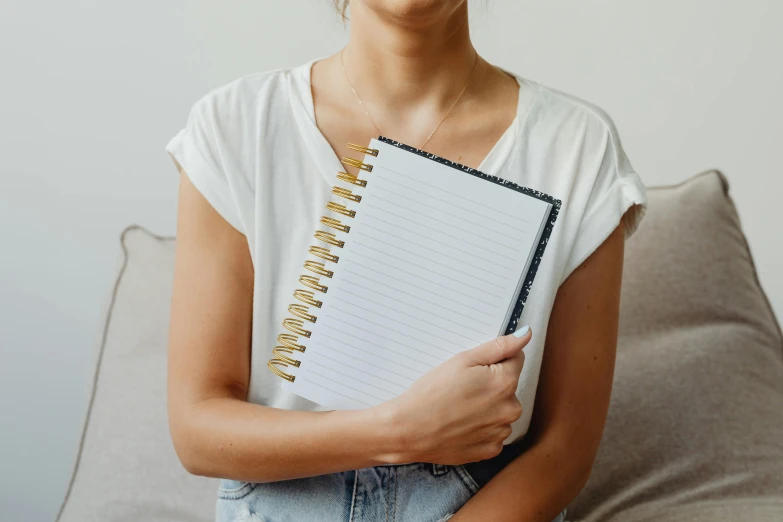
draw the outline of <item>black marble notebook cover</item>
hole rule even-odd
[[[561,207],[561,201],[545,193],[521,186],[509,181],[480,171],[390,139],[380,135],[378,140],[406,151],[410,152],[491,182],[525,194],[529,196],[551,204],[552,208],[527,274],[505,332],[507,334],[513,333],[517,328],[518,323],[538,269],[542,259]]]

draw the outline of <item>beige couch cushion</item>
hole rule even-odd
[[[606,432],[591,480],[570,510],[570,520],[631,522],[766,521],[783,519],[783,340],[761,290],[722,175],[707,172],[677,187],[650,189],[648,215],[627,246],[621,318],[621,332],[614,392]],[[78,464],[59,522],[120,521],[212,521],[216,481],[189,476],[178,463],[168,433],[165,398],[165,358],[175,242],[132,227],[122,235],[127,262],[118,282],[105,333],[92,404]]]
[[[104,339],[96,365],[96,381],[79,457],[66,501],[57,520],[61,522],[206,522],[214,519],[216,481],[188,475],[178,461],[169,436],[166,409],[166,350],[170,299],[173,281],[174,239],[157,238],[138,227],[131,227],[121,235],[125,264],[118,279],[107,320]]]
[[[783,521],[783,343],[780,330],[761,288],[723,176],[711,171],[677,186],[649,189],[649,208],[645,220],[627,246],[621,313],[619,347],[612,400],[607,427],[591,479],[570,512],[577,520],[630,522],[653,521]]]

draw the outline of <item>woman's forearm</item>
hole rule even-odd
[[[582,455],[576,455],[564,449],[569,445],[553,438],[543,439],[512,462],[490,481],[450,520],[454,522],[468,522],[490,520],[494,522],[551,522],[576,496],[586,483],[594,457],[588,452]]]
[[[395,441],[395,425],[383,417],[391,410],[381,407],[364,411],[320,412],[283,411],[246,402],[251,374],[254,268],[246,237],[221,217],[179,167],[182,173],[179,198],[176,263],[172,304],[168,364],[168,407],[170,431],[177,453],[185,468],[195,474],[254,482],[281,480],[377,465],[394,456],[394,448],[406,446]],[[265,369],[260,369],[270,379],[278,379]]]
[[[181,422],[172,423],[172,434],[176,451],[185,468],[193,474],[253,482],[270,482],[362,468],[388,463],[394,460],[398,444],[393,422],[381,408],[350,411],[309,412],[281,410],[253,404],[237,399],[225,397],[205,400],[191,406],[181,417]]]
[[[623,228],[621,224],[600,247],[561,285],[552,311],[529,437],[532,442],[530,447],[496,476],[452,518],[453,522],[480,520],[527,522],[550,522],[572,501],[586,483],[600,444],[608,409],[615,362],[624,241]]]

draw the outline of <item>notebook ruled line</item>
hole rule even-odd
[[[477,277],[473,274],[452,267],[442,263],[420,255],[417,256],[423,259],[430,261],[453,271],[473,277],[475,280],[480,281],[499,288],[503,288],[503,286]],[[403,262],[432,272],[429,268],[422,266],[389,253],[375,248],[362,243],[357,243],[358,245],[375,251],[383,255],[399,260]],[[394,245],[394,250],[401,250],[416,255],[418,254],[415,253]],[[375,240],[383,244],[383,242],[372,237],[362,234],[357,237],[363,237]]]
[[[347,269],[344,269],[344,271],[360,277],[393,290],[398,290],[396,287],[392,287],[385,283],[357,273]],[[438,306],[468,318],[472,319],[471,317],[444,306],[440,303],[436,303],[422,298],[416,298],[433,305]],[[467,308],[471,308],[475,312],[491,317],[491,314],[476,309],[463,304]],[[375,291],[360,285],[352,281],[348,281],[349,283],[366,289],[372,292]],[[428,291],[433,294],[448,300],[453,301],[453,299],[442,296],[434,292]],[[489,326],[489,324],[482,322],[482,324]],[[462,304],[456,301],[457,304]],[[405,295],[410,295],[406,293]]]
[[[468,340],[477,344],[481,344],[481,341],[477,341],[457,332],[441,327],[439,330],[448,332]],[[379,303],[375,302],[374,303],[412,318],[419,320],[422,320],[414,316]],[[428,331],[420,329],[406,323],[394,320],[397,323],[431,335]],[[332,299],[348,304],[352,306],[357,306],[350,302],[333,295]],[[371,310],[363,309],[365,311],[389,319],[389,318]],[[449,340],[438,337],[439,339],[448,341]]]
[[[393,215],[417,226],[420,226],[434,231],[440,235],[448,236],[461,242],[470,244],[471,246],[481,250],[485,250],[491,253],[509,260],[512,261],[516,261],[516,259],[473,243],[467,240],[439,230],[416,221],[411,220],[403,216],[373,205],[368,204],[365,208],[375,209]],[[386,222],[402,229],[410,232],[410,230],[400,226],[397,224],[386,221]],[[365,216],[370,218],[381,219],[371,215]]]
[[[361,320],[363,322],[370,323],[385,329],[390,330],[396,334],[406,337],[416,342],[428,345],[438,350],[445,352],[450,356],[457,353],[441,347],[419,338],[412,336],[383,324],[376,322],[353,313],[331,305],[331,309],[344,313]],[[424,333],[426,333],[442,341],[452,344],[457,344],[447,339],[443,338],[412,326],[390,318],[385,318],[390,321]],[[416,348],[412,347],[408,347],[415,350]]]
[[[451,222],[441,220],[427,215],[417,210],[413,209],[401,204],[390,201],[381,197],[376,194],[373,198],[396,206],[409,212],[413,212],[415,213],[451,226],[460,229]],[[440,212],[455,219],[467,222],[494,233],[502,235],[502,233],[493,228],[482,225],[474,221],[468,220],[465,216],[455,215],[438,208],[427,205],[427,208]],[[517,233],[527,234],[527,231],[523,229],[510,227]],[[395,194],[404,198],[408,198],[406,196],[384,189],[388,193]],[[495,224],[503,224],[501,223],[495,222]],[[421,205],[425,205],[423,202]],[[472,233],[474,232],[466,231]]]
[[[335,347],[320,341],[321,345],[326,347],[335,352],[339,353],[344,356],[361,360],[362,362],[383,370],[388,373],[393,374],[406,380],[412,383],[415,380],[410,378],[410,376],[401,374],[393,371],[385,367],[379,366],[367,360],[360,358],[355,355],[347,353]],[[373,352],[368,352],[357,347],[345,341],[327,335],[322,332],[321,331],[320,336],[329,338],[341,344],[347,345],[357,350],[370,355],[374,358],[379,358],[415,372],[419,370],[405,366],[390,359],[385,358],[380,355]]]
[[[376,291],[370,290],[365,287],[362,287],[374,294],[384,295],[387,299],[391,299],[400,303],[408,307],[414,308],[435,317],[469,329],[477,333],[481,334],[482,332],[466,326],[465,324],[434,313],[432,310],[427,310],[391,297]],[[384,303],[376,301],[373,299],[350,291],[342,287],[339,291],[348,293],[362,299],[367,299],[373,303],[410,316],[411,315],[391,307]],[[361,286],[351,281],[345,281],[352,285]],[[476,319],[465,316],[465,317],[474,321]],[[488,323],[480,323],[486,326],[490,326]],[[410,317],[418,318],[415,315]]]
[[[448,201],[428,193],[426,197],[429,199],[434,199],[445,203],[450,206],[458,208],[485,218],[490,220],[494,223],[503,225],[514,230],[520,230],[521,227],[497,221],[493,217],[482,214],[478,212],[456,204],[452,201]],[[374,179],[374,184],[378,181],[387,182],[404,188],[417,193],[421,193],[417,188],[411,187],[384,177],[378,177]],[[408,198],[421,204],[428,204],[425,202],[418,201],[409,196],[401,194],[385,189],[386,191],[402,197]],[[514,219],[529,225],[530,222],[520,217],[515,217]],[[481,207],[486,209],[488,207],[481,205]]]
[[[418,211],[410,209],[394,203],[389,202],[379,196],[375,195],[373,199],[385,202],[395,207],[403,210],[407,213],[412,213],[422,216],[428,220],[436,221],[452,228],[464,234],[469,234],[494,244],[508,249],[515,253],[518,253],[513,248],[504,243],[489,238],[483,235],[460,227],[452,223],[435,218]],[[432,228],[425,224],[411,219],[407,217],[375,205],[368,205],[368,207],[380,210],[386,212],[395,216],[428,228]],[[445,234],[441,229],[438,233]]]
[[[311,369],[307,372],[317,376],[328,381],[350,389],[356,392],[364,395],[368,395],[380,401],[384,400],[379,398],[371,394],[361,391],[330,378],[322,375]],[[312,379],[310,379],[313,383],[333,393],[337,394],[365,405],[369,407],[373,405],[351,396],[349,396],[316,382]]]
[[[379,239],[363,232],[359,231],[356,237],[362,237],[376,241],[392,248],[395,250],[400,250],[412,254],[417,257],[431,261],[454,271],[471,276],[474,275],[463,270],[458,270],[447,265],[430,257],[423,256],[421,253],[412,251]],[[472,265],[461,260],[460,263],[474,268],[495,277],[498,277],[504,280],[507,278],[490,271],[484,266]],[[496,284],[482,279],[475,278],[493,285]],[[431,248],[427,249],[433,252],[440,253],[436,250],[432,250]],[[416,244],[410,241],[407,243]],[[381,252],[386,255],[392,255]],[[446,254],[440,254],[444,256]]]
[[[331,329],[375,346],[383,350],[391,352],[420,364],[424,365],[428,367],[434,363],[428,363],[406,354],[401,353],[390,348],[382,346],[369,340],[357,336],[335,327],[331,325]],[[373,336],[382,338],[394,343],[405,347],[411,350],[415,353],[422,354],[437,359],[437,357],[425,352],[416,349],[384,336],[341,320],[341,319],[328,314],[324,314],[325,317],[329,317],[341,323],[368,333]]]
[[[387,266],[407,275],[415,277],[429,283],[433,282],[422,276],[409,272],[390,264],[370,256],[353,251],[353,255],[365,258],[373,262]],[[448,288],[450,291],[455,292],[471,299],[494,307],[494,304],[482,300],[453,288],[445,287],[441,284],[437,285],[443,288]],[[483,294],[498,298],[501,296],[486,291],[486,289],[480,288],[460,281],[459,285],[477,290]],[[352,259],[351,262],[366,269],[376,270],[361,264]],[[388,273],[384,273],[385,276],[404,281],[400,279],[390,275]]]
[[[444,192],[461,199],[485,208],[481,203],[450,191],[446,190],[441,187],[427,182],[422,179],[412,177],[388,168],[389,167],[380,166],[380,170],[386,170],[400,176],[400,177],[408,179],[418,184],[422,184],[430,187],[442,192]],[[506,215],[514,219],[522,219],[517,216],[502,211],[498,209],[494,209],[500,213]],[[525,220],[524,221],[529,223],[529,221]]]
[[[506,270],[510,270],[512,268],[498,264],[496,260],[487,259],[477,255],[475,252],[470,252],[448,244],[433,238],[426,236],[415,231],[410,230],[382,219],[376,216],[368,215],[367,217],[377,220],[421,237],[425,239],[439,244],[460,252],[471,255],[476,258],[486,262],[492,263],[497,266]],[[374,226],[364,222],[363,227],[371,228],[379,231],[386,235],[388,235],[409,242],[418,246],[432,250],[430,247],[411,241],[410,238],[403,237]]]
[[[448,300],[451,300],[469,308],[475,307],[475,303],[480,303],[489,306],[494,310],[496,306],[495,304],[470,295],[455,289],[447,287],[441,284],[433,283],[437,286],[468,298],[472,302],[469,305],[455,300],[453,296],[447,296],[439,293],[433,290],[425,290],[428,292]],[[355,259],[349,259],[350,263],[386,277],[414,287],[421,290],[421,287],[417,286],[410,282],[390,274],[365,265],[356,261]],[[376,259],[370,256],[359,254],[359,256],[384,265],[391,266]],[[377,281],[366,276],[352,272],[353,273],[370,280]],[[473,288],[483,293],[487,295],[487,292],[479,288]],[[424,281],[431,282],[420,276],[418,277]]]
[[[321,362],[317,364],[322,367],[349,378],[382,391],[382,392],[394,394],[395,392],[375,385],[359,378],[345,373]],[[345,363],[334,360],[316,352],[317,353],[311,354],[317,356],[318,359],[322,359],[333,362],[341,367],[349,367],[353,369],[358,369]],[[405,387],[393,382],[378,376],[372,375],[373,378],[382,380],[404,391]]]

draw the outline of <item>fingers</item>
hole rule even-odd
[[[503,448],[503,443],[508,434],[506,437],[496,436],[487,439],[467,447],[461,456],[465,462],[473,462],[492,458],[500,454]],[[511,433],[511,428],[509,427],[503,432]]]
[[[467,352],[472,362],[476,365],[489,365],[498,363],[507,359],[518,358],[522,358],[518,363],[520,372],[524,357],[522,350],[530,341],[532,334],[529,327],[526,332],[522,337],[518,337],[514,334],[499,337],[476,347]]]
[[[523,368],[525,359],[525,353],[521,349],[518,353],[504,361],[500,364],[503,368],[504,372],[506,371],[510,374],[518,378]]]

